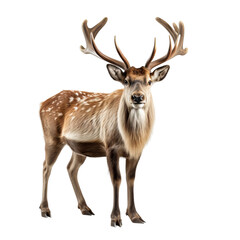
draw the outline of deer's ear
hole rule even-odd
[[[114,80],[122,82],[125,78],[125,73],[119,68],[113,65],[109,64],[107,64],[107,68],[110,75]]]
[[[166,76],[170,68],[170,66],[169,65],[165,65],[165,66],[160,67],[156,69],[151,73],[151,77],[152,81],[159,81],[163,80]]]

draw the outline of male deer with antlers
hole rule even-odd
[[[113,193],[114,201],[111,216],[111,226],[121,226],[122,224],[119,207],[119,189],[121,178],[119,167],[119,157],[126,157],[126,163],[127,193],[128,198],[127,211],[126,213],[134,223],[143,223],[144,221],[136,211],[134,200],[134,187],[135,171],[144,147],[150,136],[154,120],[154,109],[153,102],[150,90],[152,83],[158,82],[164,79],[169,69],[168,65],[160,67],[151,72],[151,69],[178,55],[185,55],[188,49],[183,49],[184,30],[184,26],[182,22],[179,23],[179,27],[173,23],[174,29],[167,24],[164,20],[157,18],[155,19],[168,30],[173,40],[174,46],[172,50],[171,39],[169,36],[169,48],[166,55],[158,59],[153,61],[156,50],[156,40],[154,40],[154,47],[150,57],[147,61],[144,67],[138,68],[132,67],[117,45],[116,38],[114,40],[116,49],[123,62],[114,59],[103,54],[96,45],[95,38],[100,29],[106,24],[108,18],[105,18],[92,28],[88,28],[86,19],[83,23],[83,32],[86,40],[87,48],[81,46],[81,50],[87,54],[89,53],[99,57],[108,62],[107,68],[110,75],[113,79],[123,84],[124,88],[108,94],[104,93],[97,93],[78,91],[63,91],[42,103],[40,110],[40,115],[42,123],[45,141],[45,159],[43,169],[43,192],[42,201],[40,206],[42,217],[51,217],[48,205],[47,194],[48,181],[52,167],[65,144],[69,145],[73,152],[71,159],[67,167],[68,171],[78,202],[78,207],[84,215],[93,215],[93,213],[86,203],[77,180],[77,175],[79,168],[84,162],[87,157],[99,157],[106,156],[112,182],[113,186]]]

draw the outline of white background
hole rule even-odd
[[[1,102],[0,131],[1,135],[0,200],[0,239],[147,239],[182,239],[186,240],[209,239],[240,239],[240,150],[240,125],[239,30],[240,19],[238,1],[156,1],[150,0],[140,1],[9,1],[2,0],[0,4],[0,58]],[[153,38],[157,36],[157,57],[163,56],[168,49],[168,32],[154,20],[157,15],[170,23],[182,20],[185,25],[185,45],[189,50],[188,55],[176,57],[169,62],[171,69],[166,79],[152,88],[156,114],[154,133],[145,149],[137,170],[135,190],[136,206],[139,213],[147,223],[143,225],[133,224],[125,214],[126,206],[125,160],[121,159],[122,182],[120,190],[120,206],[122,214],[123,226],[115,229],[110,226],[110,215],[112,207],[112,188],[105,158],[89,158],[79,171],[79,178],[86,201],[96,215],[91,217],[81,215],[66,169],[71,153],[68,147],[63,150],[53,169],[49,183],[49,204],[52,214],[52,219],[43,219],[38,208],[41,201],[42,181],[42,165],[44,158],[44,140],[38,113],[40,102],[64,89],[73,89],[100,92],[110,92],[122,86],[108,76],[105,62],[90,55],[84,55],[79,48],[81,44],[86,46],[80,24],[88,18],[89,26],[93,26],[105,16],[110,19],[96,39],[97,44],[104,53],[118,59],[113,42],[113,36],[117,35],[118,44],[133,66],[139,67],[144,65],[152,50]]]

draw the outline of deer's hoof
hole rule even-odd
[[[134,223],[142,223],[142,224],[146,222],[139,216],[140,217],[135,217],[131,218],[131,221]]]
[[[122,225],[122,221],[119,217],[118,219],[112,219],[111,222],[111,226],[114,227],[118,226],[121,227]]]
[[[81,211],[83,215],[87,215],[92,216],[90,215],[95,215],[92,211],[88,206],[83,206],[85,207],[80,207],[82,208],[78,207]]]
[[[141,223],[142,224],[146,222],[140,217],[140,215],[136,212],[130,213],[127,209],[126,215],[128,215],[130,219],[133,223]]]
[[[39,207],[41,210],[41,216],[45,218],[50,217],[51,217],[51,213],[49,209],[50,208],[42,208],[41,206]]]

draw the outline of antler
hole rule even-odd
[[[173,25],[174,29],[166,22],[162,19],[158,17],[155,19],[162,25],[163,25],[170,34],[174,42],[174,47],[172,50],[171,39],[169,35],[169,47],[168,51],[166,55],[154,61],[152,61],[155,55],[156,51],[156,38],[154,41],[154,47],[151,55],[147,62],[146,61],[145,67],[151,70],[153,68],[161,64],[178,55],[184,55],[186,54],[188,50],[187,48],[183,49],[184,31],[184,24],[181,22],[179,22],[179,28],[174,22]],[[180,37],[180,41],[179,39]]]
[[[99,57],[104,60],[108,62],[118,66],[126,70],[130,67],[130,65],[128,61],[119,48],[116,42],[116,37],[114,37],[114,41],[116,49],[123,62],[117,60],[107,56],[100,51],[96,45],[95,40],[95,38],[97,34],[106,23],[107,22],[107,18],[104,18],[104,19],[94,26],[95,27],[89,28],[87,25],[87,20],[84,21],[82,27],[82,28],[86,42],[86,48],[84,48],[81,44],[80,48],[83,53],[87,54],[91,54],[95,56]]]

